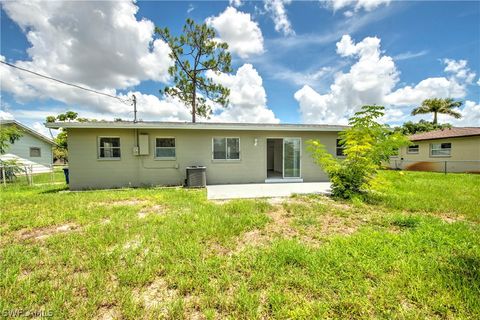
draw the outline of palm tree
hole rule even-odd
[[[432,123],[437,125],[437,117],[438,113],[445,114],[452,116],[457,119],[461,118],[461,114],[458,112],[451,109],[460,107],[463,103],[460,101],[456,101],[451,98],[443,98],[445,99],[437,98],[433,98],[431,99],[427,99],[422,102],[421,106],[420,106],[412,110],[412,115],[423,114],[434,113],[434,118]]]

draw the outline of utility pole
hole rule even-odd
[[[133,93],[132,97],[133,95],[133,99],[134,113],[134,123],[138,122],[137,121],[137,110],[136,105],[137,99],[136,101],[136,97]]]

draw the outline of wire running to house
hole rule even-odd
[[[66,85],[73,87],[93,93],[104,96],[119,100],[121,102],[130,105],[132,101],[128,100],[125,100],[117,96],[112,95],[105,93],[92,89],[87,88],[79,85],[74,84],[58,79],[38,73],[18,66],[9,63],[4,61],[0,61],[3,64],[16,69],[32,74],[50,80]]]

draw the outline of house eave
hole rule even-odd
[[[272,124],[250,123],[200,123],[178,122],[150,122],[146,121],[138,122],[118,122],[100,121],[98,122],[60,122],[46,123],[45,127],[55,129],[62,128],[71,129],[69,128],[82,129],[174,129],[197,130],[222,130],[245,131],[328,131],[337,132],[345,130],[349,126],[332,125],[298,124]]]

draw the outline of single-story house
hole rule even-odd
[[[33,173],[49,172],[52,170],[53,158],[53,147],[55,146],[55,142],[51,139],[26,126],[15,120],[0,120],[0,124],[2,127],[9,126],[16,126],[22,133],[21,138],[8,146],[6,153],[0,156],[0,160],[16,160],[18,164],[20,164],[24,166]]]
[[[337,153],[338,135],[346,127],[333,125],[277,124],[157,122],[156,122],[102,121],[98,122],[58,122],[45,124],[50,128],[63,128],[67,130],[69,151],[70,189],[75,190],[80,189],[159,185],[180,185],[185,182],[187,166],[206,166],[207,184],[228,184],[282,182],[313,182],[328,181],[326,174],[316,165],[306,149],[306,140],[319,139],[333,155]]]
[[[480,127],[451,127],[453,128],[415,134],[408,137],[413,144],[400,149],[398,156],[391,158],[390,164],[392,168],[409,170],[449,172],[461,172],[480,173]]]

